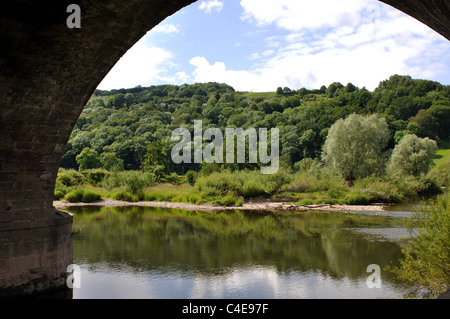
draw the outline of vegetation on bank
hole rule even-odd
[[[373,92],[347,84],[333,83],[317,90],[278,88],[274,93],[237,92],[226,84],[211,83],[177,86],[170,85],[95,92],[77,123],[65,151],[55,189],[55,199],[86,202],[108,197],[128,201],[154,200],[175,201],[190,203],[214,203],[222,205],[241,205],[246,200],[257,197],[277,198],[301,204],[337,203],[362,204],[377,202],[400,202],[416,196],[436,194],[450,186],[449,120],[450,116],[450,87],[434,82],[396,75],[381,83]],[[259,168],[263,164],[174,163],[171,159],[171,150],[177,141],[171,141],[171,133],[175,128],[184,127],[192,132],[194,120],[201,120],[205,129],[215,127],[223,131],[228,127],[280,129],[280,169],[274,175],[261,175]]]
[[[450,193],[447,192],[422,206],[420,210],[414,213],[414,216],[406,221],[408,228],[412,238],[409,242],[408,248],[402,251],[403,257],[400,261],[400,266],[387,268],[397,275],[397,277],[403,281],[410,283],[414,287],[413,294],[417,297],[424,297],[433,298],[447,290],[450,286]]]
[[[190,171],[183,176],[172,174],[160,179],[152,172],[132,171],[113,172],[102,169],[97,169],[81,171],[60,169],[55,188],[55,199],[73,202],[92,202],[107,198],[126,201],[162,201],[198,204],[210,203],[227,206],[241,206],[245,200],[262,197],[304,205],[319,204],[337,204],[364,205],[372,203],[397,203],[421,196],[439,193],[440,188],[432,176],[438,175],[433,168],[429,174],[417,177],[400,175],[390,176],[370,176],[355,180],[352,186],[345,185],[343,178],[322,167],[319,161],[305,160],[295,169],[281,168],[275,175],[261,175],[259,171],[251,170],[223,170],[211,171],[207,169],[198,173]]]

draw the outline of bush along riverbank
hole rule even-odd
[[[221,169],[196,172],[190,171],[183,175],[170,174],[161,178],[151,172],[133,171],[112,172],[102,169],[86,170],[82,171],[59,169],[54,195],[56,200],[74,203],[78,202],[87,203],[108,199],[131,202],[148,201],[169,202],[201,205],[206,204],[222,206],[241,206],[246,202],[257,200],[291,203],[299,205],[337,204],[356,205],[367,205],[375,203],[399,203],[409,201],[417,197],[439,194],[443,189],[432,177],[435,172],[417,177],[411,176],[395,176],[368,177],[355,180],[352,186],[346,185],[344,179],[315,163],[297,170],[282,168],[274,175],[261,175],[259,170],[235,170]]]

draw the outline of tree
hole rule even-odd
[[[164,152],[162,143],[159,141],[155,141],[147,145],[147,151],[144,157],[144,161],[142,162],[141,169],[148,172],[153,172],[158,180],[165,176],[168,172],[167,167],[168,167],[165,153]]]
[[[117,109],[124,107],[126,101],[125,96],[124,94],[120,93],[118,94],[117,94],[108,98],[106,102],[106,107],[111,108],[113,107]]]
[[[430,107],[429,111],[436,121],[437,123],[438,136],[442,139],[446,139],[450,138],[450,106],[440,105],[434,105]]]
[[[368,176],[375,173],[380,173],[383,169],[385,161],[385,155],[384,151],[391,134],[385,119],[377,117],[375,114],[368,117],[361,116],[356,114],[351,114],[345,119],[339,119],[330,127],[323,149],[322,159],[333,169],[342,175],[350,185],[354,179]]]
[[[115,152],[106,152],[101,155],[101,160],[105,169],[111,171],[123,171],[124,169],[124,163],[123,159],[118,158]]]
[[[393,174],[398,174],[418,176],[427,173],[432,162],[432,158],[437,150],[437,144],[435,141],[428,138],[420,138],[413,134],[410,134],[403,137],[400,142],[394,149],[388,166],[388,171]]]
[[[424,109],[420,109],[416,115],[409,120],[412,122],[418,124],[420,128],[419,132],[420,132],[419,136],[422,137],[428,137],[432,139],[437,140],[438,128],[438,126],[433,115],[429,111]]]
[[[349,82],[346,86],[345,85],[344,91],[348,93],[351,93],[358,90],[358,88],[356,86]]]
[[[341,83],[337,82],[333,82],[333,83],[329,85],[330,86],[326,89],[326,93],[329,98],[333,97],[337,90],[340,89],[344,88],[344,87]]]
[[[307,129],[302,135],[299,140],[300,149],[304,158],[311,158],[315,157],[315,152],[314,145],[315,147],[316,133],[311,129]]]
[[[80,154],[76,156],[76,161],[79,166],[79,171],[84,170],[98,168],[102,167],[102,165],[99,157],[97,152],[89,147],[85,147]]]

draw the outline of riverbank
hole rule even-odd
[[[225,206],[209,204],[193,204],[174,202],[151,201],[129,202],[110,199],[106,199],[90,203],[85,203],[79,202],[73,203],[62,201],[54,201],[54,207],[61,208],[79,206],[93,206],[116,207],[132,206],[153,207],[167,208],[187,210],[210,211],[237,210],[270,211],[332,211],[336,212],[357,211],[382,212],[385,211],[386,204],[357,205],[335,204],[321,204],[303,205],[287,202],[282,202],[264,201],[260,200],[256,201],[250,201],[240,206]]]

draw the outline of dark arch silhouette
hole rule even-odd
[[[27,294],[66,287],[67,266],[72,263],[71,216],[52,207],[54,186],[60,160],[71,132],[84,106],[97,86],[122,55],[149,30],[166,18],[195,0],[112,0],[108,1],[88,0],[33,1],[15,0],[2,9],[0,15],[0,295]],[[426,24],[445,37],[450,40],[450,3],[446,0],[382,0]],[[65,11],[70,3],[77,3],[81,9],[81,28],[69,29],[65,23],[69,14]]]

